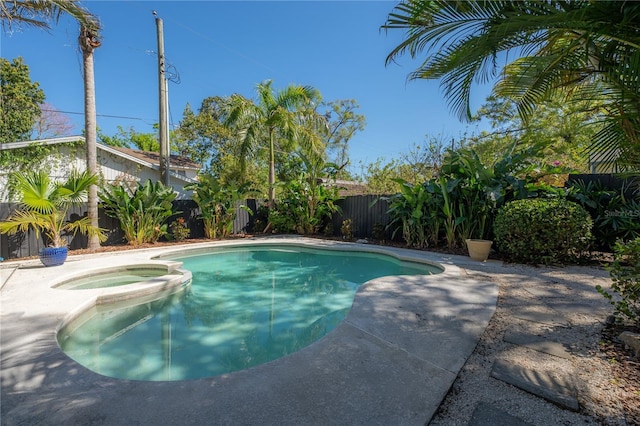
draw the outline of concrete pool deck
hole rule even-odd
[[[45,268],[36,260],[0,264],[0,315],[1,381],[0,419],[2,425],[27,424],[103,425],[296,424],[346,424],[423,425],[431,419],[468,357],[473,351],[496,308],[499,287],[494,282],[469,279],[465,274],[464,263],[479,265],[465,257],[394,248],[291,237],[191,244],[182,247],[187,250],[209,247],[260,244],[301,244],[318,247],[364,250],[390,254],[408,260],[421,260],[442,265],[446,271],[432,276],[386,277],[373,280],[360,287],[348,316],[334,331],[315,343],[292,355],[242,371],[204,379],[169,382],[149,382],[114,379],[99,375],[74,362],[61,351],[56,341],[56,330],[73,315],[92,304],[97,298],[111,295],[124,289],[66,290],[51,288],[52,283],[90,269],[165,261],[149,259],[177,250],[175,246],[70,257],[63,266]]]

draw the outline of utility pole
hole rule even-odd
[[[170,155],[169,144],[168,119],[168,82],[166,78],[165,71],[164,41],[163,32],[163,23],[162,19],[158,17],[156,12],[152,11],[156,21],[157,33],[158,55],[158,78],[159,100],[159,134],[160,156],[160,177],[162,182],[165,186],[169,186]]]

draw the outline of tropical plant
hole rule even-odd
[[[169,235],[176,241],[182,241],[188,238],[190,234],[190,230],[183,217],[179,217],[173,221],[169,226]]]
[[[455,151],[450,150],[444,155],[437,182],[443,197],[442,210],[444,221],[445,237],[448,247],[464,246],[466,239],[492,239],[492,222],[498,208],[502,206],[507,200],[525,198],[531,195],[528,186],[532,181],[526,174],[530,168],[529,159],[531,154],[530,150],[525,153],[514,153],[509,149],[493,166],[488,166],[483,163],[475,150],[471,148],[461,148]]]
[[[199,217],[203,220],[205,236],[210,239],[229,236],[233,229],[233,224],[237,214],[238,209],[246,210],[249,214],[253,213],[247,206],[241,203],[250,192],[248,183],[238,186],[234,186],[230,184],[222,185],[219,180],[209,174],[199,175],[199,182],[184,187],[193,191],[193,199],[198,205],[200,209],[200,213]]]
[[[457,216],[458,210],[457,212],[456,206],[458,199],[454,197],[454,191],[460,182],[460,179],[448,179],[443,176],[438,178],[436,182],[440,188],[442,196],[442,201],[441,206],[443,217],[443,226],[445,234],[445,238],[448,250],[456,247],[457,227],[465,220],[465,216]],[[472,218],[466,218],[469,220]]]
[[[592,241],[592,221],[588,213],[578,204],[562,199],[525,199],[509,202],[499,210],[494,221],[494,229],[496,245],[501,253],[509,260],[519,262],[537,264],[549,264],[566,263],[577,259],[588,250]]]
[[[515,99],[519,113],[526,121],[541,101],[563,94],[566,102],[590,100],[604,116],[602,129],[595,136],[593,150],[607,153],[611,156],[621,154],[619,159],[633,167],[640,165],[640,50],[640,36],[637,31],[637,24],[640,19],[640,4],[633,2],[595,1],[452,1],[404,0],[389,15],[384,30],[406,30],[406,38],[387,56],[387,63],[395,62],[406,53],[415,58],[424,53],[426,57],[420,66],[410,74],[409,79],[440,79],[449,104],[461,119],[470,119],[470,92],[474,82],[487,82],[492,76],[501,75],[494,93]],[[515,59],[499,71],[499,63],[510,55]]]
[[[241,140],[240,153],[240,160],[244,163],[249,154],[267,146],[269,159],[269,192],[268,196],[270,208],[275,205],[275,170],[276,146],[285,144],[312,147],[319,145],[318,130],[324,127],[326,132],[326,118],[316,112],[315,108],[320,99],[319,92],[312,87],[306,86],[291,85],[282,90],[274,92],[271,86],[273,82],[269,80],[257,85],[258,102],[256,103],[239,95],[232,95],[229,101],[225,124],[236,129]]]
[[[388,211],[390,218],[387,228],[392,230],[392,240],[400,229],[402,236],[408,247],[423,248],[428,246],[428,241],[425,232],[427,229],[429,216],[425,212],[425,205],[428,203],[430,196],[424,185],[413,185],[400,179],[396,181],[400,186],[400,192],[391,196],[380,197],[387,201],[389,206]]]
[[[6,221],[0,223],[0,233],[14,234],[18,232],[26,232],[30,229],[34,229],[37,237],[41,232],[50,247],[65,247],[67,243],[63,236],[69,234],[74,235],[78,232],[87,235],[94,235],[99,241],[104,241],[106,237],[101,229],[92,225],[88,217],[84,216],[74,221],[68,221],[67,216],[69,208],[80,203],[84,202],[88,187],[95,184],[99,178],[95,175],[91,175],[86,171],[82,173],[74,170],[64,182],[55,182],[51,180],[47,173],[43,171],[29,172],[17,172],[11,176],[10,184],[13,194],[17,195],[20,205]]]
[[[343,239],[349,241],[353,240],[353,220],[349,218],[344,220],[343,219],[340,230]]]
[[[99,195],[105,212],[109,216],[118,219],[126,241],[131,245],[138,245],[156,242],[161,237],[167,234],[167,226],[165,222],[168,218],[177,213],[172,210],[172,203],[177,195],[171,187],[164,186],[160,181],[153,183],[149,179],[143,184],[138,182],[136,188],[132,190],[125,185],[113,184],[106,184]]]
[[[49,22],[52,20],[57,22],[61,15],[68,14],[80,24],[79,45],[83,54],[83,63],[85,134],[87,171],[92,175],[97,174],[97,135],[93,51],[100,46],[100,21],[86,9],[76,0],[20,1],[12,0],[0,0],[0,20],[5,29],[10,29],[15,25],[28,25],[46,29],[50,28]],[[97,184],[89,185],[87,196],[87,214],[92,225],[96,228],[98,227],[98,207]],[[96,235],[89,235],[88,248],[93,251],[99,247],[100,242]]]
[[[640,326],[640,237],[625,243],[621,241],[616,243],[614,253],[614,262],[608,267],[612,280],[611,293],[599,285],[596,287],[597,291],[607,298],[614,307],[614,315],[620,320],[625,318]],[[614,301],[614,293],[616,297]]]
[[[512,200],[533,197],[559,197],[564,195],[562,188],[553,188],[537,182],[533,169],[534,147],[514,154],[512,146],[495,164],[488,166],[483,163],[473,148],[461,148],[447,151],[438,170],[438,174],[420,185],[411,184],[400,179],[396,180],[400,187],[400,192],[390,197],[381,197],[388,201],[391,220],[388,226],[395,233],[401,229],[404,239],[409,246],[417,247],[438,246],[443,237],[448,249],[464,246],[466,239],[491,239],[493,235],[492,226],[496,211],[507,202]]]
[[[590,213],[594,223],[593,231],[595,242],[599,247],[608,250],[612,250],[618,240],[625,242],[640,237],[640,196],[633,197],[633,193],[626,194],[626,189],[624,185],[618,191],[604,188],[599,181],[588,181],[578,180],[567,187],[567,199],[578,203]]]
[[[294,232],[302,234],[314,234],[322,231],[331,221],[333,213],[341,211],[335,202],[339,199],[338,188],[330,182],[326,186],[321,180],[313,178],[305,172],[301,172],[296,178],[281,184],[281,195],[275,206],[269,214],[269,219],[274,228],[274,232]]]

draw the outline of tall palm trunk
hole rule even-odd
[[[93,53],[95,48],[99,47],[100,43],[95,34],[85,27],[81,26],[79,41],[83,56],[84,80],[84,101],[85,123],[86,162],[88,172],[92,174],[97,174],[97,133],[96,112]],[[98,227],[98,206],[97,185],[91,185],[88,190],[87,203],[87,215],[91,222],[91,226]],[[88,240],[88,249],[93,252],[101,246],[98,237],[89,235]]]
[[[270,128],[269,135],[269,168],[268,185],[269,207],[272,210],[275,206],[275,144],[274,140],[275,134],[275,130]]]

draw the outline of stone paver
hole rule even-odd
[[[503,338],[504,341],[521,346],[524,346],[534,350],[565,359],[570,359],[571,355],[567,351],[563,345],[557,342],[551,341],[541,336],[509,330],[508,329]]]
[[[513,316],[524,320],[536,322],[550,325],[567,326],[569,325],[569,321],[562,315],[557,313],[549,308],[541,308],[537,305],[530,305],[528,306],[514,306],[512,309]]]
[[[510,384],[530,393],[536,395],[567,409],[575,411],[579,411],[579,404],[575,394],[574,386],[569,378],[561,375],[539,369],[530,369],[508,363],[503,360],[497,360],[494,364],[491,374],[492,377]]]

